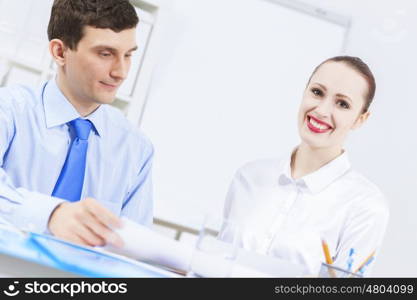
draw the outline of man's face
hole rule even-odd
[[[79,42],[76,49],[72,50],[67,48],[64,54],[65,60],[63,82],[71,100],[81,104],[109,104],[114,100],[117,90],[126,78],[130,67],[132,52],[137,49],[136,42],[136,28],[127,29],[117,33],[109,29],[102,29],[86,26],[84,29],[84,36]]]

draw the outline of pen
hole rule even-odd
[[[349,256],[347,262],[347,268],[349,272],[351,272],[353,263],[353,254],[355,253],[354,248],[351,248],[349,252]]]
[[[360,269],[359,269],[358,273],[362,275],[364,274],[362,273],[364,273],[367,266],[373,261],[375,257],[373,257],[375,256],[371,257],[370,261],[369,259],[368,262]]]
[[[364,267],[370,263],[373,259],[376,251],[374,250],[359,266],[355,271],[354,273],[356,273],[362,269]]]

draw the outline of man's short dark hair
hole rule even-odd
[[[51,12],[51,15],[48,27],[48,36],[49,40],[56,39],[62,40],[66,46],[73,50],[77,48],[78,43],[83,37],[85,26],[91,26],[97,28],[110,29],[116,32],[136,27],[139,21],[136,11],[132,4],[127,0],[54,0]]]

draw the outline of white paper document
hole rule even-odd
[[[149,228],[131,221],[126,218],[122,218],[123,227],[114,231],[120,235],[124,243],[123,248],[117,248],[110,246],[105,247],[104,249],[120,255],[123,255],[134,259],[159,265],[185,273],[192,271],[194,276],[203,277],[294,277],[302,275],[303,269],[299,266],[293,265],[275,258],[261,255],[239,249],[238,254],[232,258],[215,253],[199,250],[191,245],[180,242],[164,236],[154,231]],[[216,243],[226,243],[217,239]]]

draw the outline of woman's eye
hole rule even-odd
[[[345,109],[349,109],[350,107],[349,103],[343,100],[340,100],[337,102],[339,106]]]
[[[318,96],[322,96],[323,94],[323,93],[320,89],[314,88],[312,88],[311,91],[314,95]]]

